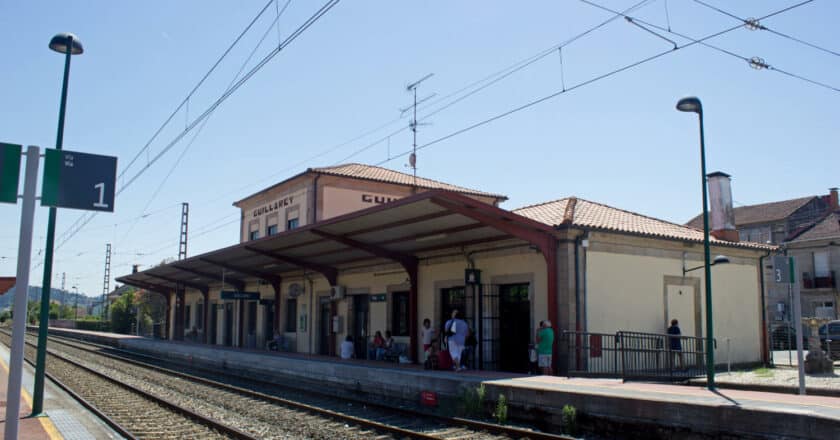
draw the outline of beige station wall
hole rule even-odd
[[[682,277],[682,259],[595,251],[586,252],[586,313],[587,331],[594,332],[613,333],[619,330],[659,333],[664,333],[668,326],[665,316],[664,281],[666,276]],[[712,268],[712,276],[714,333],[719,345],[715,353],[717,364],[727,363],[726,338],[730,340],[730,360],[734,363],[756,362],[761,360],[761,325],[759,287],[756,257],[751,263],[749,259],[737,259],[729,264],[718,265]],[[705,334],[705,288],[702,269],[686,275],[687,285],[699,279],[700,328]],[[690,258],[686,265],[692,267],[702,264],[702,260],[698,261]],[[686,329],[682,321],[683,334],[693,334],[692,329]]]

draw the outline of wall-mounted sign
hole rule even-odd
[[[369,301],[372,302],[385,302],[386,300],[386,295],[387,294],[384,293],[380,294],[375,294],[369,295]]]
[[[17,202],[19,182],[21,158],[22,146],[14,144],[0,143],[0,202],[16,204]]]
[[[784,255],[778,255],[773,257],[773,281],[782,284],[793,284],[793,280],[791,268],[792,264],[792,258]]]
[[[370,191],[361,190],[330,186],[323,187],[323,206],[321,212],[322,219],[330,218],[375,206],[389,203],[400,199],[405,196],[398,194],[388,194]]]
[[[467,268],[469,269],[465,269],[465,285],[477,285],[481,284],[481,270],[475,269],[471,269]]]
[[[259,292],[235,291],[221,291],[221,299],[226,300],[258,300],[260,296]]]
[[[64,150],[46,149],[41,200],[42,206],[58,207],[87,210],[114,212],[114,203],[117,162],[117,157],[97,155]]]
[[[262,215],[277,211],[293,204],[294,200],[294,196],[289,196],[271,202],[253,209],[252,214],[253,217],[258,217]]]

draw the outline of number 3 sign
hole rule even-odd
[[[99,211],[114,212],[115,187],[117,162],[117,157],[97,155],[64,150],[46,149],[44,174],[42,188],[41,205],[46,206]]]

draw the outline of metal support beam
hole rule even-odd
[[[207,278],[229,284],[240,291],[244,291],[246,284],[243,280],[233,277],[228,277],[184,267],[182,265],[172,264],[170,266],[182,271],[199,276],[203,278]]]
[[[410,286],[409,299],[409,333],[410,338],[409,347],[410,357],[413,363],[418,362],[418,314],[417,309],[418,305],[418,274],[419,260],[415,256],[392,251],[386,249],[382,247],[362,242],[343,236],[337,235],[314,229],[309,231],[314,234],[340,243],[352,248],[359,249],[378,257],[391,260],[400,263],[409,275]]]
[[[122,278],[115,280],[121,282],[124,284],[131,285],[151,292],[158,293],[164,296],[175,290],[173,287],[167,287],[152,283],[144,282],[128,279]]]
[[[192,288],[203,292],[205,290],[209,291],[209,285],[187,281],[180,280],[166,276],[159,275],[146,272],[144,272],[144,275],[159,279],[176,284],[180,284],[184,286]]]
[[[338,272],[337,268],[325,265],[309,262],[298,258],[286,256],[273,252],[255,248],[250,246],[245,246],[246,250],[274,259],[278,261],[321,273],[328,281],[330,285],[337,285],[337,280]]]
[[[272,285],[277,291],[282,280],[280,276],[261,271],[256,270],[245,267],[234,265],[224,262],[217,261],[205,258],[199,258],[199,260],[217,266],[245,275],[256,277]]]

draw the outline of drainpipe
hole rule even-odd
[[[307,327],[309,343],[309,353],[313,355],[313,342],[314,332],[312,331],[313,313],[314,291],[314,283],[312,277],[308,277],[305,275],[306,280],[308,281],[309,287],[310,296],[309,301],[309,315],[307,318]]]
[[[317,223],[317,217],[318,195],[318,181],[322,174],[317,174],[313,180],[313,186],[312,209],[312,214],[310,219],[309,217],[309,224]]]
[[[768,335],[767,319],[766,315],[767,315],[765,300],[765,291],[764,268],[764,260],[772,253],[768,250],[767,253],[759,258],[760,291],[761,307],[762,313],[761,317],[762,321],[762,340],[761,344],[762,350],[762,357],[763,363],[766,367],[768,365],[769,357],[767,341]]]

